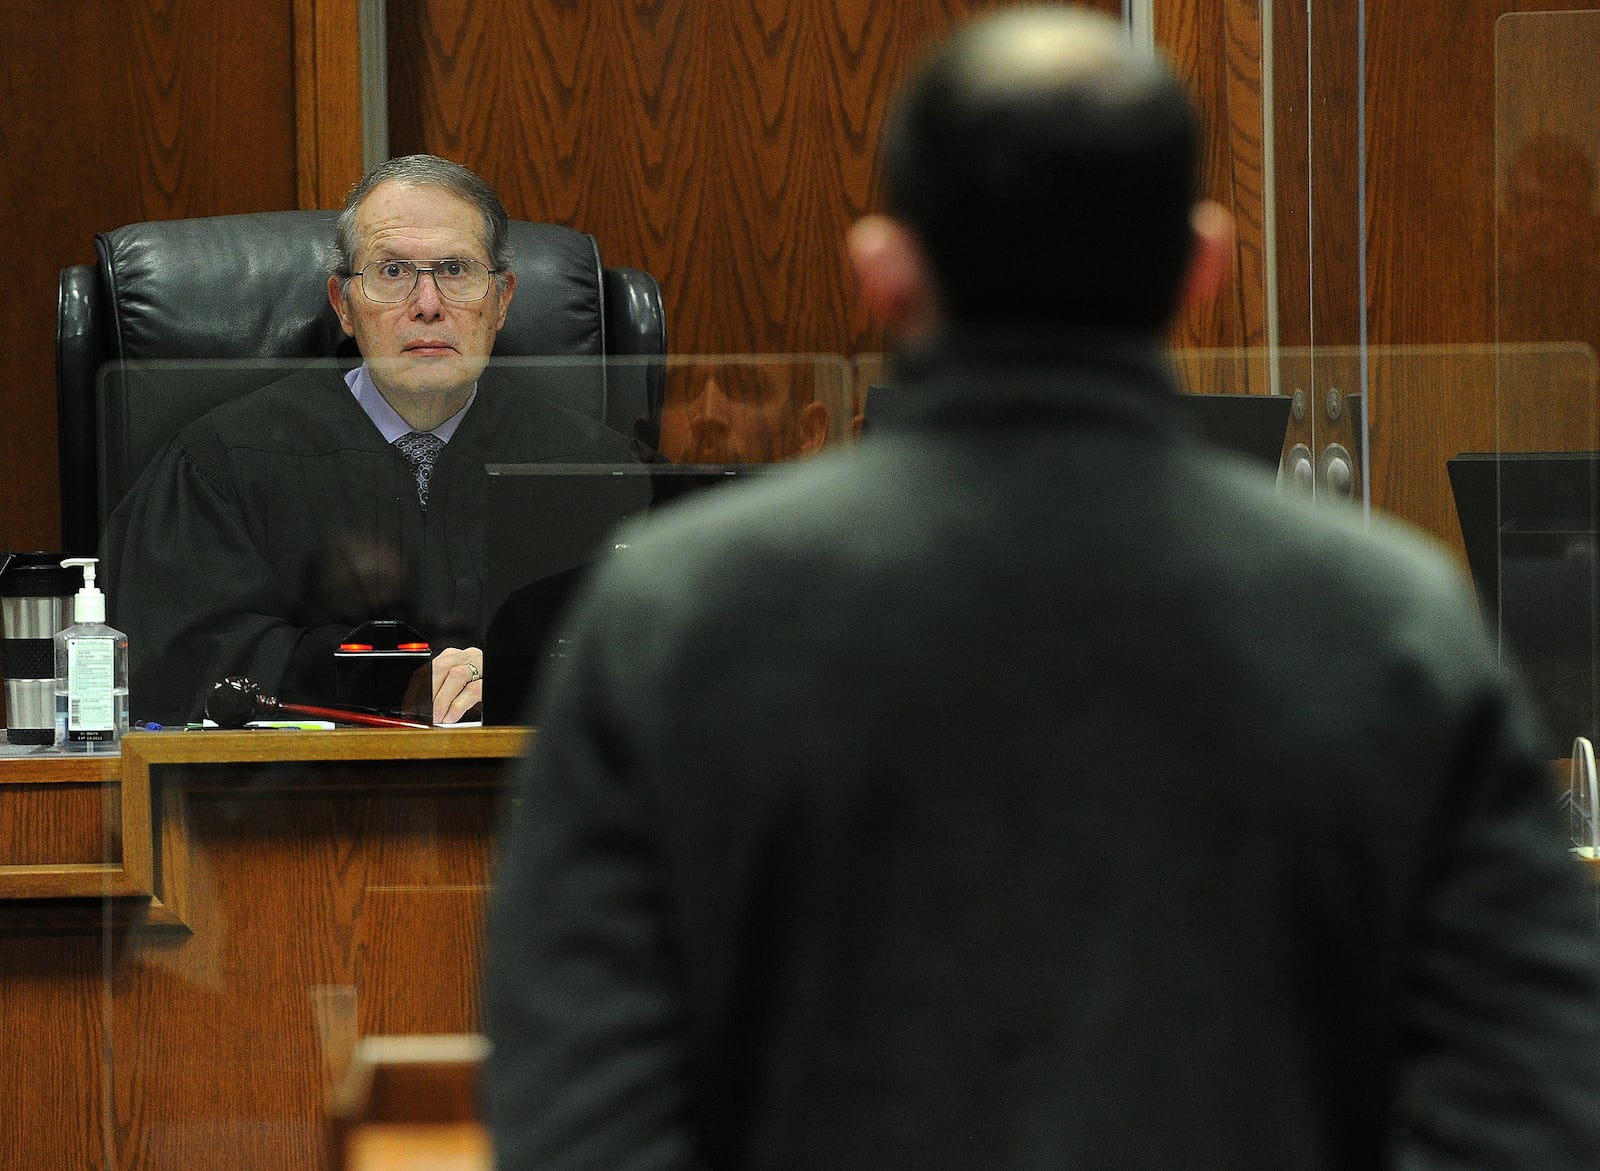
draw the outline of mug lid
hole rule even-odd
[[[39,552],[0,553],[0,597],[64,597],[73,595],[83,586],[82,570],[77,567],[62,567],[59,562],[69,555],[62,553]]]

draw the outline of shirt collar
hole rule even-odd
[[[371,420],[387,443],[391,443],[415,430],[393,409],[372,380],[368,367],[364,363],[346,374],[345,380],[356,401]],[[475,383],[473,389],[463,407],[438,426],[430,432],[446,443],[450,441],[476,397],[477,387]]]

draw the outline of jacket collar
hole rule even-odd
[[[1181,423],[1172,395],[1179,387],[1161,340],[1151,335],[1097,330],[969,329],[945,334],[930,345],[903,354],[898,358],[893,406],[886,412],[873,412],[874,427],[966,426],[1101,425],[1145,431],[1174,431]]]

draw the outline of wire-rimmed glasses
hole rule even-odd
[[[370,301],[387,304],[402,302],[410,297],[424,273],[431,276],[440,295],[449,301],[461,303],[477,302],[487,295],[494,276],[501,270],[489,268],[481,262],[467,258],[447,258],[429,262],[393,259],[375,262],[352,274],[352,279],[359,280],[364,296]]]

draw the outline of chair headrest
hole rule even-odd
[[[183,359],[319,358],[355,353],[326,297],[327,260],[337,213],[329,211],[283,211],[136,223],[96,236],[101,275],[108,293],[113,357],[128,359]],[[598,248],[592,236],[558,225],[514,220],[510,228],[517,282],[508,319],[496,342],[496,355],[600,355],[604,353],[603,284]]]

